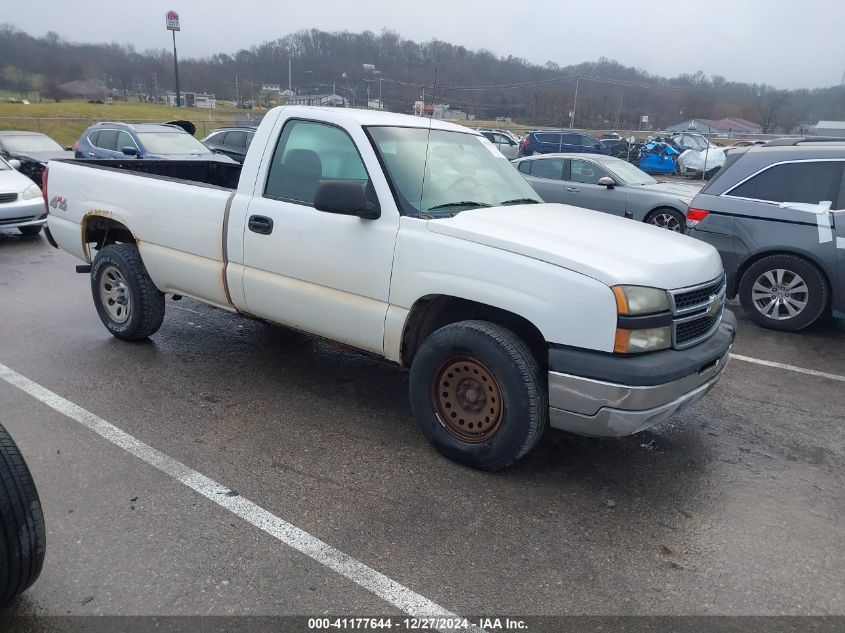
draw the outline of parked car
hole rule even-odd
[[[513,163],[537,193],[544,201],[560,203],[604,212],[633,219],[677,232],[685,230],[687,207],[700,188],[680,183],[660,182],[635,166],[623,160],[609,156],[574,154],[550,154],[519,159]]]
[[[0,131],[0,158],[18,161],[19,166],[15,168],[40,186],[42,173],[49,160],[64,158],[72,158],[74,154],[46,135],[37,132],[21,131]]]
[[[513,139],[510,135],[501,131],[479,128],[476,130],[491,142],[507,159],[512,160],[518,157],[519,151],[519,143]]]
[[[613,155],[615,147],[617,152],[621,151],[628,146],[628,142],[624,139],[616,137],[608,137],[599,139],[599,141],[603,146],[609,150],[611,155]]]
[[[125,159],[131,157],[142,159],[195,160],[207,160],[223,162],[235,162],[227,156],[215,154],[201,142],[179,125],[173,124],[132,124],[117,122],[101,122],[87,128],[74,146],[74,150],[76,158],[111,159]]]
[[[694,199],[689,210],[688,234],[711,244],[719,250],[726,270],[729,297],[738,296],[748,317],[762,326],[780,330],[795,331],[805,328],[830,311],[836,317],[845,318],[845,185],[842,178],[845,161],[845,141],[823,142],[811,138],[773,141],[765,145],[738,149],[730,153],[725,166]]]
[[[12,159],[9,163],[0,157],[0,229],[11,229],[15,228],[24,235],[33,236],[39,233],[46,222],[46,215],[44,202],[40,188],[29,178],[15,169],[18,164],[18,159]]]
[[[101,321],[112,335],[131,342],[147,338],[163,325],[165,293],[190,296],[211,305],[291,327],[376,354],[409,368],[410,402],[422,432],[446,457],[491,471],[512,464],[535,445],[546,425],[588,435],[624,436],[655,425],[701,397],[716,383],[729,357],[736,322],[722,304],[723,270],[717,251],[701,242],[588,210],[544,204],[517,171],[476,132],[448,122],[370,110],[290,106],[271,109],[261,122],[244,165],[220,167],[201,160],[184,166],[181,179],[156,177],[171,165],[166,161],[118,161],[116,169],[104,170],[83,160],[51,163],[46,186],[48,198],[61,197],[68,205],[48,215],[49,229],[60,247],[89,264],[93,300]],[[227,172],[240,173],[240,182],[231,182]]]
[[[210,149],[216,153],[223,154],[242,164],[246,156],[246,153],[254,137],[257,127],[251,126],[249,127],[239,127],[221,128],[213,130],[201,141]]]
[[[610,149],[604,146],[599,140],[592,136],[578,132],[557,130],[545,131],[531,131],[523,137],[520,143],[519,156],[529,156],[537,154],[559,153],[563,152],[572,153],[592,153],[610,155]]]

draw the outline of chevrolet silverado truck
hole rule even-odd
[[[93,299],[101,321],[114,336],[133,342],[151,336],[163,323],[166,295],[186,296],[231,312],[276,323],[370,352],[409,368],[410,404],[423,434],[446,456],[476,468],[494,470],[510,465],[533,448],[547,426],[592,436],[624,436],[657,425],[710,391],[726,367],[736,327],[732,313],[724,309],[725,276],[715,248],[687,237],[593,211],[544,202],[493,145],[476,131],[426,118],[371,111],[282,106],[265,115],[242,166],[199,161],[52,161],[43,187],[51,241],[86,263],[76,269],[89,274]]]

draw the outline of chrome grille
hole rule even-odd
[[[7,203],[15,201],[18,197],[18,193],[0,193],[0,203]]]
[[[724,275],[716,280],[692,287],[669,291],[672,310],[674,316],[673,325],[673,347],[678,350],[690,347],[705,340],[714,334],[722,319],[726,289],[726,281]]]

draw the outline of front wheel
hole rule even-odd
[[[665,208],[654,210],[645,220],[646,223],[675,232],[681,233],[685,231],[686,225],[686,221],[684,215],[675,209]]]
[[[91,271],[91,286],[94,302],[99,316],[104,325],[115,337],[130,341],[136,341],[144,339],[156,332],[162,324],[165,310],[164,294],[156,288],[148,274],[136,246],[132,244],[112,244],[100,250],[94,260]]]
[[[785,331],[796,331],[806,328],[821,317],[828,305],[829,292],[826,280],[818,268],[803,258],[791,255],[772,255],[753,263],[743,275],[739,288],[739,296],[743,309],[750,319],[764,327]]]
[[[445,326],[436,331],[425,340],[415,355],[410,372],[410,399],[412,408],[423,435],[446,457],[475,468],[492,471],[507,467],[526,454],[538,441],[546,425],[548,414],[548,397],[546,383],[537,360],[523,341],[507,329],[485,321],[464,321]]]
[[[46,549],[46,533],[41,504],[32,476],[17,446],[4,427],[0,424],[0,607],[8,606],[16,596],[32,585],[41,573]]]

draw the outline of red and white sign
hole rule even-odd
[[[166,24],[167,30],[176,31],[180,31],[179,15],[175,10],[171,10],[166,13]]]

